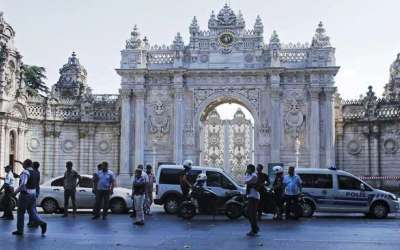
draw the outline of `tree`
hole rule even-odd
[[[24,65],[26,64],[22,65],[22,76],[27,88],[27,91],[29,95],[37,95],[43,93],[45,94],[49,92],[49,90],[44,81],[44,79],[47,79],[46,75],[46,69],[43,67],[41,67],[33,65]]]

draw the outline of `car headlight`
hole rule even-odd
[[[394,200],[398,200],[397,199],[396,195],[392,194],[389,194],[390,199]]]

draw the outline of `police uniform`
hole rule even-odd
[[[18,201],[17,220],[17,230],[12,234],[22,235],[24,230],[24,217],[26,210],[31,216],[32,221],[37,225],[41,226],[43,235],[47,229],[47,224],[39,217],[35,208],[36,204],[36,198],[37,190],[39,187],[40,176],[39,172],[35,171],[30,167],[23,171],[20,177],[20,183],[17,192],[21,192],[20,193]]]
[[[13,220],[12,205],[11,201],[13,192],[14,192],[14,182],[15,180],[12,172],[10,170],[6,175],[4,179],[3,190],[4,188],[4,196],[1,202],[2,202],[4,213],[2,218],[10,220]]]

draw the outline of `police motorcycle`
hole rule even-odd
[[[286,201],[284,204],[284,211],[289,211],[288,215],[287,213],[286,215],[285,213],[286,219],[298,219],[301,217],[303,217],[305,201],[304,199],[304,195],[303,194],[299,194],[297,198],[297,202],[296,203],[293,199],[289,202]]]
[[[210,189],[205,186],[207,178],[206,174],[202,173],[198,175],[198,176],[190,194],[188,200],[182,202],[180,206],[179,205],[178,215],[183,218],[187,220],[191,219],[197,214],[205,214],[214,216],[218,214],[223,213],[230,219],[237,219],[242,216],[242,204],[236,199],[239,199],[241,195],[238,191],[227,191],[224,197],[219,196],[214,192]]]

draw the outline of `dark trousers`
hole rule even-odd
[[[257,207],[258,216],[261,217],[263,212],[264,208],[267,207],[267,202],[270,202],[268,201],[267,200],[267,190],[264,189],[259,191],[260,195],[260,200]]]
[[[11,201],[12,203],[12,190],[8,188],[6,188],[5,191],[2,201],[1,200],[4,211],[4,217],[9,219],[13,219],[12,206]]]
[[[281,218],[283,213],[283,210],[284,198],[282,193],[275,193],[274,197],[275,201],[276,208],[275,210],[277,218]]]
[[[248,218],[251,225],[251,231],[254,233],[258,233],[259,229],[258,225],[257,224],[257,209],[259,201],[259,200],[252,198],[248,198]]]
[[[38,216],[38,215],[35,208],[36,206],[36,198],[34,194],[25,193],[21,193],[18,200],[17,221],[17,229],[19,232],[23,232],[24,228],[24,217],[26,210],[29,214],[30,218],[31,218],[33,223],[37,225],[42,225],[46,223]]]
[[[68,213],[69,203],[69,199],[71,199],[71,201],[73,209],[73,214],[76,214],[76,209],[77,211],[76,204],[76,190],[74,189],[65,189],[64,192],[64,214],[67,215]]]
[[[289,218],[290,216],[290,211],[294,211],[295,207],[298,203],[298,195],[285,195],[285,200],[286,204],[285,211],[286,218]]]
[[[109,190],[97,190],[96,195],[95,211],[94,212],[95,215],[98,216],[100,215],[100,210],[102,206],[103,209],[103,217],[106,217],[107,215],[108,210],[109,206],[110,192]]]

